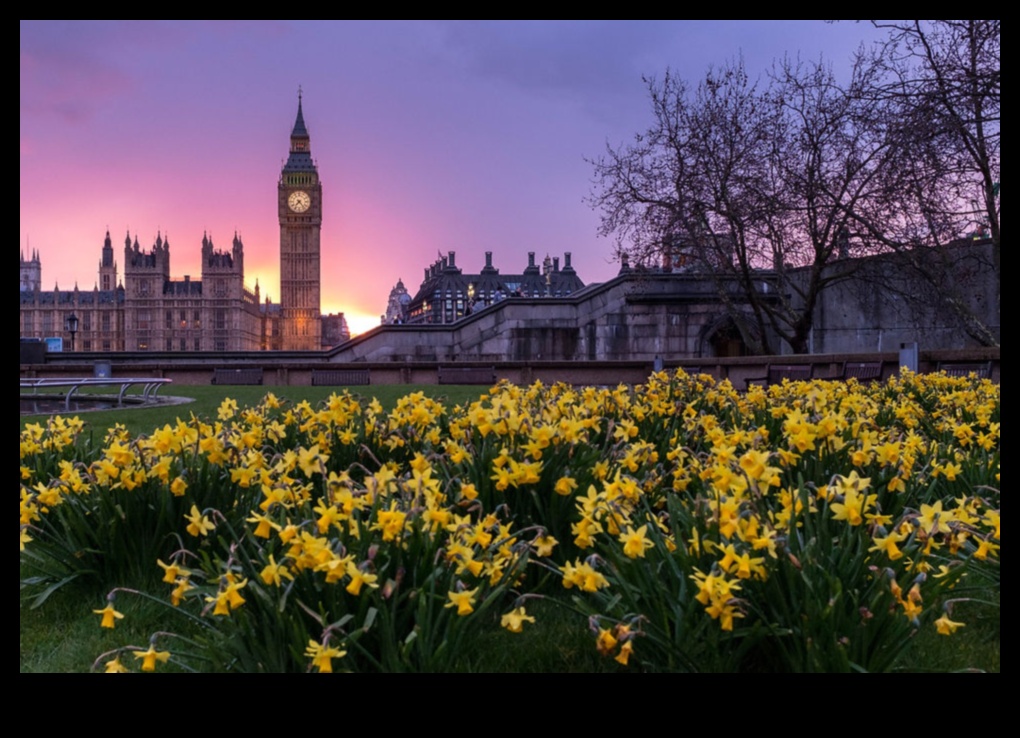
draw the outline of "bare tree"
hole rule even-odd
[[[988,325],[970,298],[976,283],[946,275],[959,275],[958,260],[974,258],[961,250],[963,241],[981,238],[991,241],[990,269],[994,276],[993,315],[999,315],[1000,276],[1000,20],[950,20],[936,21],[871,22],[889,33],[887,40],[861,55],[882,72],[867,91],[880,105],[897,157],[883,173],[883,195],[861,203],[853,212],[854,228],[864,237],[902,254],[917,278],[933,288],[939,304],[977,343],[998,346],[997,325]]]
[[[840,85],[825,65],[783,62],[765,82],[751,82],[740,62],[710,72],[694,90],[668,72],[661,83],[647,79],[654,123],[629,146],[611,148],[593,163],[595,174],[589,202],[602,212],[601,234],[616,236],[618,251],[647,264],[664,260],[671,267],[698,271],[713,279],[722,300],[734,316],[751,319],[757,329],[744,337],[752,351],[776,353],[772,336],[787,342],[795,352],[805,352],[819,294],[831,283],[851,277],[854,251],[867,243],[849,236],[854,208],[882,185],[879,176],[891,155],[888,137],[871,109],[877,102],[860,92],[872,83],[876,68],[861,56],[848,85]]]
[[[899,254],[884,263],[900,271],[884,288],[913,294],[920,316],[954,316],[968,335],[982,344],[997,345],[997,338],[973,292],[986,289],[974,262],[976,250],[959,247],[961,240],[984,237],[991,241],[990,271],[994,274],[994,315],[998,314],[1000,274],[999,164],[999,21],[874,22],[890,32],[887,41],[856,55],[848,81],[840,83],[825,64],[784,60],[764,80],[752,81],[740,62],[710,72],[694,87],[667,71],[661,82],[646,78],[653,124],[631,144],[608,149],[596,160],[589,203],[602,214],[600,234],[615,237],[617,252],[643,264],[697,271],[714,281],[718,294],[738,323],[755,327],[743,336],[752,351],[776,353],[778,338],[797,352],[806,352],[816,306],[825,288],[852,277],[862,255]],[[884,289],[870,278],[868,288]]]

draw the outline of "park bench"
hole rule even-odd
[[[263,385],[263,370],[261,367],[253,368],[250,367],[246,368],[215,368],[211,384],[218,385]]]
[[[881,380],[882,376],[882,369],[883,365],[881,361],[873,362],[844,362],[841,372],[837,379],[845,380],[853,378],[861,382],[869,382]]]
[[[748,387],[752,384],[763,384],[767,387],[773,384],[780,384],[785,378],[794,381],[811,380],[813,366],[809,364],[797,365],[783,364],[768,364],[766,370],[766,375],[762,377],[747,378]]]
[[[985,379],[991,379],[991,361],[986,362],[939,362],[937,366],[937,371],[944,372],[949,376],[956,377],[968,377],[972,372],[976,374],[978,378]]]
[[[370,369],[313,369],[311,375],[311,386],[343,386],[370,385]]]
[[[438,384],[471,385],[493,385],[496,381],[495,367],[447,367],[439,366],[438,371]]]

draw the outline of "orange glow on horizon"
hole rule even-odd
[[[359,309],[353,309],[349,306],[331,305],[323,305],[322,312],[324,314],[343,312],[349,328],[352,337],[364,333],[380,324],[380,315],[371,314]]]

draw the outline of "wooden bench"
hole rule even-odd
[[[438,384],[469,385],[492,385],[496,383],[496,373],[494,367],[447,367],[439,366],[438,371]]]
[[[876,362],[844,362],[841,372],[837,379],[845,380],[853,378],[861,382],[869,382],[881,380],[883,364],[880,360]]]
[[[773,384],[780,384],[784,379],[788,379],[792,381],[799,381],[810,380],[812,376],[813,365],[809,364],[796,365],[782,364],[767,364],[766,376],[750,378],[746,380],[748,385],[759,383],[763,384],[767,387]]]
[[[263,385],[263,370],[260,366],[256,368],[215,368],[211,384],[218,385]]]
[[[972,372],[976,374],[978,378],[985,379],[991,379],[991,361],[986,362],[939,362],[937,366],[937,371],[944,372],[949,376],[956,377],[968,377]]]
[[[370,369],[313,369],[311,373],[311,386],[345,386],[370,385]]]

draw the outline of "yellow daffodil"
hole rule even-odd
[[[884,551],[890,559],[894,561],[900,558],[904,555],[897,544],[906,539],[906,535],[897,533],[895,531],[884,537],[875,537],[874,540],[875,545],[869,548],[868,551]]]
[[[104,666],[104,673],[129,673],[129,669],[122,664],[118,656],[106,662]]]
[[[235,610],[245,604],[246,600],[240,595],[239,590],[245,587],[248,582],[247,578],[237,581],[233,574],[227,574],[223,579],[224,587],[221,583],[221,588],[216,597],[206,597],[206,603],[216,603],[212,614],[225,616],[229,615],[231,610]]]
[[[142,671],[152,672],[155,671],[157,662],[166,663],[169,659],[171,654],[167,651],[156,651],[154,645],[150,644],[148,650],[143,652],[141,651],[134,652],[134,658],[142,660]]]
[[[358,596],[363,586],[367,584],[371,588],[376,590],[379,586],[377,583],[378,575],[368,573],[362,570],[351,561],[348,561],[346,568],[346,573],[352,578],[346,587],[346,591],[355,596]]]
[[[347,652],[334,647],[330,647],[326,645],[320,644],[311,639],[306,649],[305,655],[313,660],[311,666],[321,673],[332,673],[332,658],[343,658]]]
[[[162,582],[174,584],[179,577],[186,577],[190,575],[190,571],[182,567],[175,563],[167,564],[157,558],[157,563],[165,572]]]
[[[544,535],[536,538],[532,543],[534,549],[537,556],[542,557],[546,557],[550,555],[558,542],[555,538],[549,535]]]
[[[596,571],[589,563],[576,561],[573,565],[569,563],[559,568],[563,575],[563,586],[568,589],[575,586],[583,591],[594,592],[610,586],[608,581],[601,573]]]
[[[943,511],[943,504],[941,500],[938,500],[932,505],[922,503],[920,507],[920,514],[917,521],[920,529],[928,535],[933,535],[937,533],[948,533],[950,529],[949,523],[954,521],[955,517],[953,511]]]
[[[948,636],[954,634],[960,627],[965,627],[965,623],[953,621],[944,613],[940,618],[935,621],[938,634]]]
[[[574,478],[565,476],[558,479],[553,490],[558,494],[564,496],[570,495],[573,491],[577,489],[578,484]]]
[[[401,536],[404,529],[404,525],[406,518],[406,513],[396,509],[396,504],[394,501],[388,510],[379,510],[377,513],[377,522],[373,527],[374,530],[381,530],[383,534],[383,541],[389,541],[398,540]]]
[[[178,476],[170,483],[170,490],[173,495],[179,497],[185,494],[188,485],[182,477]]]
[[[462,616],[468,615],[474,611],[474,600],[479,590],[477,587],[475,590],[467,590],[459,592],[449,591],[448,596],[449,601],[444,607],[448,608],[457,607],[457,615]]]
[[[184,599],[186,592],[194,588],[186,577],[181,577],[174,582],[175,586],[174,590],[171,593],[171,602],[174,607],[178,606]]]
[[[233,418],[238,408],[237,401],[226,397],[219,406],[217,416],[220,421],[227,421]]]
[[[215,529],[215,525],[198,509],[196,505],[192,505],[190,513],[185,517],[190,522],[186,529],[189,534],[196,537],[203,536],[207,536],[209,532]]]
[[[644,558],[645,552],[649,549],[654,547],[654,543],[647,538],[647,525],[642,526],[636,530],[631,526],[628,525],[626,531],[619,536],[619,540],[623,545],[623,551],[625,555],[631,558]]]
[[[628,639],[621,647],[619,652],[614,660],[624,666],[628,665],[629,659],[633,651],[633,642]]]
[[[282,586],[282,579],[293,580],[293,576],[290,572],[286,565],[276,563],[273,555],[269,554],[269,563],[264,567],[260,573],[260,577],[266,585],[273,585],[277,587]]]
[[[982,561],[986,560],[989,554],[996,555],[996,553],[1001,547],[989,540],[981,540],[978,545],[978,547],[973,555],[975,559]]]
[[[610,629],[600,629],[596,641],[597,651],[604,656],[609,654],[616,646],[618,641]]]
[[[501,621],[501,626],[514,633],[518,633],[522,632],[524,622],[535,623],[535,617],[527,615],[524,607],[522,606],[502,616]]]
[[[315,444],[309,449],[301,448],[298,449],[298,465],[306,477],[310,479],[315,473],[324,473],[326,464],[330,456],[320,453],[319,444]]]
[[[101,627],[112,629],[115,627],[115,621],[124,618],[123,614],[115,610],[111,602],[106,607],[100,610],[93,610],[94,613],[102,615]]]

